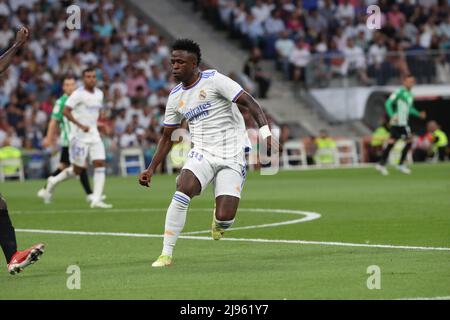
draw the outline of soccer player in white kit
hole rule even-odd
[[[94,167],[94,186],[90,204],[91,208],[112,208],[112,205],[103,202],[103,191],[106,177],[105,168],[105,149],[99,132],[97,126],[100,110],[103,106],[104,93],[96,87],[96,71],[92,68],[87,68],[82,72],[83,80],[83,85],[74,91],[67,100],[64,109],[64,115],[68,120],[74,124],[70,133],[69,152],[70,161],[72,166],[64,170],[48,183],[47,188],[50,193],[57,184],[74,175],[79,175],[87,165],[87,157],[91,160]]]
[[[198,44],[188,39],[179,39],[173,44],[171,60],[173,77],[180,82],[171,92],[167,101],[164,124],[164,130],[151,164],[139,177],[139,184],[148,187],[152,176],[158,166],[168,154],[173,144],[172,135],[180,125],[183,118],[188,121],[193,147],[188,155],[188,159],[176,181],[176,191],[167,210],[162,254],[151,266],[156,267],[171,266],[173,249],[185,223],[190,200],[201,193],[212,181],[215,195],[215,213],[212,225],[212,237],[216,240],[222,238],[224,231],[233,225],[246,175],[245,150],[250,147],[243,118],[236,104],[247,107],[258,124],[262,136],[268,144],[268,149],[278,150],[278,143],[273,141],[266,117],[259,105],[238,83],[214,70],[200,71],[199,66],[201,54]]]

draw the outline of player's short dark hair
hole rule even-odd
[[[197,61],[197,65],[199,65],[201,61],[201,52],[200,47],[197,43],[190,39],[178,39],[173,43],[172,48],[172,50],[181,50],[186,51],[195,55],[196,55]]]
[[[76,81],[76,80],[75,76],[71,75],[67,75],[65,76],[64,76],[62,80],[63,80],[63,82],[67,80],[72,80]]]
[[[95,68],[91,67],[89,67],[85,68],[82,72],[83,77],[87,72],[94,72],[96,71]]]

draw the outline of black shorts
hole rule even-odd
[[[60,163],[64,163],[65,164],[70,165],[69,151],[69,147],[63,147],[62,146],[61,151]]]
[[[392,138],[397,140],[400,139],[406,139],[410,137],[411,136],[410,129],[408,126],[392,126],[390,130],[391,139]]]

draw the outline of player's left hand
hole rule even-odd
[[[275,155],[279,154],[280,150],[280,146],[278,141],[273,135],[268,137],[267,138],[267,152],[269,156]]]
[[[421,119],[425,120],[426,118],[426,112],[425,111],[421,111],[419,116],[420,116]]]
[[[52,139],[48,137],[45,137],[43,140],[42,145],[44,148],[48,148],[54,145],[54,141],[52,141]]]
[[[139,178],[139,184],[142,186],[149,187],[149,186],[151,179],[152,173],[148,170],[144,170],[144,171],[140,173]]]
[[[22,26],[21,26],[17,32],[16,35],[15,43],[20,46],[24,44],[27,40],[29,33],[29,31],[26,27]]]

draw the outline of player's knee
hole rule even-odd
[[[215,216],[217,220],[222,221],[226,221],[230,220],[234,218],[235,214],[236,213],[231,210],[229,210],[222,208],[218,209],[216,208]]]
[[[103,160],[94,160],[93,162],[93,166],[96,168],[103,167],[105,167],[105,161]]]
[[[74,166],[73,169],[75,175],[80,175],[81,173],[84,169],[84,168],[76,166]]]
[[[236,215],[237,210],[239,202],[239,198],[231,196],[219,196],[216,200],[216,204],[215,215],[216,219],[220,221],[226,221],[234,219]]]
[[[201,185],[197,178],[194,174],[189,171],[185,170],[183,170],[176,180],[176,190],[185,194],[191,198],[200,194],[201,192]]]
[[[181,183],[177,182],[176,190],[185,194],[191,198],[191,199],[196,196],[199,195],[201,190],[199,190],[191,183]]]
[[[69,163],[62,162],[60,165],[60,169],[63,170],[69,167]]]

